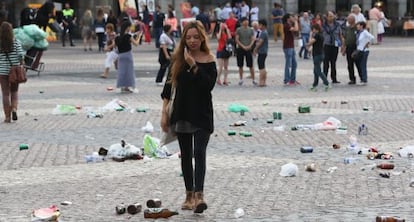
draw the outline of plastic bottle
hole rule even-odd
[[[170,211],[169,209],[157,208],[149,208],[144,211],[144,218],[151,218],[155,219],[160,218],[168,218],[175,215],[178,215],[179,213],[175,211]]]
[[[349,138],[349,142],[348,151],[353,152],[351,153],[356,153],[358,152],[357,147],[358,149],[357,139],[355,135],[351,135]]]
[[[377,216],[376,218],[376,222],[405,222],[405,219],[399,218],[401,217],[389,216]]]

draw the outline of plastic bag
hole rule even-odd
[[[145,135],[143,141],[144,149],[144,153],[146,156],[153,157],[157,157],[157,152],[159,145],[159,140],[150,136],[151,135]]]
[[[16,39],[21,45],[23,49],[24,50],[26,51],[33,47],[35,43],[35,41],[20,28],[16,28],[12,31],[14,31],[14,35]]]
[[[43,208],[35,210],[33,210],[31,217],[31,222],[47,222],[45,221],[52,222],[57,222],[61,214],[58,209],[57,206],[53,205],[47,208]]]
[[[114,144],[109,147],[108,152],[108,156],[111,157],[127,157],[125,158],[131,157],[137,155],[141,156],[142,154],[142,150],[133,145],[123,142],[115,144]]]
[[[142,131],[146,133],[150,133],[154,132],[154,128],[151,122],[149,121],[148,120],[145,126],[141,128]]]
[[[286,164],[281,167],[281,171],[280,171],[279,175],[286,177],[289,177],[296,176],[298,172],[298,168],[297,165],[296,165],[292,163],[287,163],[289,164]]]
[[[104,111],[109,111],[122,110],[128,108],[128,105],[124,102],[118,99],[114,99],[108,103],[103,107],[100,109]]]
[[[23,29],[26,34],[30,36],[33,40],[37,41],[38,40],[42,40],[46,39],[47,33],[41,29],[35,24],[29,24],[31,25],[27,25],[23,26]]]
[[[75,106],[69,105],[58,105],[53,109],[52,114],[57,115],[73,115],[77,113],[77,110]]]
[[[235,113],[243,111],[244,112],[249,112],[249,108],[248,110],[247,106],[239,104],[230,104],[228,108],[228,111],[231,112],[237,112]]]
[[[402,148],[398,151],[399,155],[399,156],[403,157],[407,157],[412,158],[414,157],[414,145],[410,146],[407,146]]]

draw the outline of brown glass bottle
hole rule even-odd
[[[388,216],[377,216],[376,218],[376,222],[405,222],[405,219],[399,218],[400,217]]]
[[[381,169],[394,169],[394,164],[390,163],[380,163],[382,164],[378,164],[377,167]]]
[[[178,212],[174,211],[171,211],[167,209],[159,208],[149,208],[144,211],[144,218],[154,218],[152,219],[161,218],[168,218],[174,215],[178,215]]]

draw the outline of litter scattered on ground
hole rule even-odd
[[[63,205],[72,205],[72,202],[70,201],[64,201],[60,204]]]
[[[291,128],[293,130],[335,130],[340,127],[341,127],[341,121],[333,117],[329,117],[327,120],[321,123],[309,124],[299,124]]]
[[[52,114],[57,115],[74,115],[78,113],[78,111],[75,106],[71,105],[58,105],[53,109]]]
[[[245,214],[244,210],[241,208],[239,208],[235,210],[234,217],[236,218],[240,218],[244,216]]]
[[[336,171],[338,168],[339,167],[334,166],[336,167],[329,167],[327,170],[328,173],[332,173]]]
[[[399,149],[398,152],[398,153],[400,157],[413,158],[414,156],[414,145],[409,145],[411,146],[406,146]]]
[[[61,214],[57,206],[53,205],[47,208],[44,208],[33,210],[31,217],[31,222],[58,222],[58,220],[61,215]]]
[[[142,154],[142,150],[139,148],[131,144],[127,143],[123,140],[121,140],[121,143],[117,143],[110,146],[108,150],[108,157],[111,158],[120,158],[125,160],[126,159],[143,159]]]
[[[235,122],[234,123],[229,125],[230,126],[245,126],[247,123],[247,121],[244,121],[240,120]]]
[[[287,177],[292,177],[297,175],[298,173],[298,166],[292,163],[287,163],[289,164],[286,164],[282,166],[281,165],[281,170],[279,174],[280,176]]]
[[[281,126],[277,126],[273,127],[273,130],[276,131],[285,131],[285,127],[286,129],[285,125],[279,125]]]
[[[154,132],[154,128],[151,122],[149,121],[147,121],[145,126],[141,128],[142,131],[146,133],[152,133]]]
[[[147,156],[153,158],[166,158],[172,155],[168,150],[166,146],[161,146],[160,148],[160,141],[158,138],[152,137],[151,136],[147,134],[148,135],[145,135],[143,140],[144,152],[145,156]]]
[[[233,112],[238,113],[242,111],[245,112],[249,112],[249,110],[247,106],[240,104],[230,104],[228,108],[229,113],[230,112]]]
[[[316,170],[316,164],[314,163],[310,163],[312,164],[309,164],[305,166],[305,170],[309,172],[315,172]]]

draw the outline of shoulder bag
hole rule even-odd
[[[13,65],[8,55],[8,53],[6,53],[7,60],[9,61],[10,65],[9,78],[9,82],[14,84],[17,83],[25,83],[27,80],[26,71],[23,65],[21,64],[17,65]]]
[[[164,145],[166,145],[178,139],[172,125],[171,124],[170,122],[173,111],[174,100],[175,100],[176,89],[173,85],[171,88],[171,96],[167,106],[168,120],[169,125],[168,132],[166,132],[162,131],[162,133],[160,143],[160,147]]]

